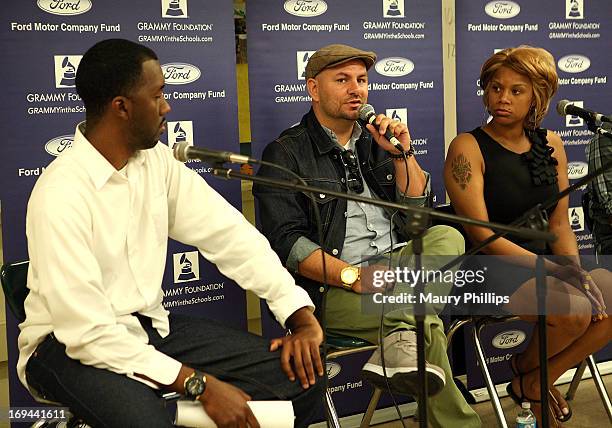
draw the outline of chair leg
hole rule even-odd
[[[326,407],[327,417],[327,423],[328,427],[337,428],[341,428],[339,420],[332,398],[330,391],[326,391],[325,396]]]
[[[605,409],[608,415],[610,421],[612,422],[612,405],[604,383],[603,382],[595,361],[592,355],[589,355],[586,360],[588,364],[594,382],[597,390],[603,403]]]
[[[587,361],[583,360],[576,370],[566,394],[566,400],[573,400],[577,389],[582,378],[587,365]]]
[[[473,339],[476,351],[477,358],[484,378],[498,424],[499,428],[508,428],[508,427],[495,386],[489,372],[484,354],[479,337],[481,326],[475,325],[473,331]]]
[[[378,388],[374,387],[373,393],[365,413],[360,424],[360,428],[366,428],[370,426],[371,420],[375,411],[381,395],[382,394],[382,390]]]
[[[447,342],[447,348],[450,349],[451,345],[454,335],[461,327],[470,322],[471,322],[471,319],[461,319],[459,320],[455,320],[449,327],[448,331],[446,332]]]

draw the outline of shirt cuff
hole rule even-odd
[[[162,385],[170,385],[177,379],[182,363],[163,353],[153,349],[145,364],[147,366],[140,370],[137,367],[139,373]],[[129,377],[151,386],[151,383],[146,380],[135,375],[127,375]]]
[[[298,265],[311,254],[315,251],[321,247],[315,243],[304,236],[300,236],[296,241],[292,247],[286,262],[286,267],[293,272],[298,272]]]
[[[425,207],[430,196],[431,190],[431,185],[430,174],[424,170],[423,172],[426,178],[426,184],[423,195],[419,196],[407,196],[396,187],[396,196],[399,203],[405,204],[410,206]]]
[[[308,307],[313,312],[315,307],[307,292],[301,287],[296,285],[292,288],[293,292],[271,302],[267,302],[270,309],[274,314],[276,319],[281,325],[284,328],[287,319],[296,311],[304,307]]]

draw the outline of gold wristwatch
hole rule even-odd
[[[342,269],[340,276],[341,281],[343,289],[351,290],[354,284],[360,277],[360,268],[350,265]]]

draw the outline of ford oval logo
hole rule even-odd
[[[333,362],[327,362],[326,364],[328,379],[331,379],[339,374],[341,370],[341,367],[339,363]]]
[[[286,0],[284,4],[284,8],[286,12],[295,16],[304,17],[312,17],[316,16],[321,15],[326,12],[328,6],[326,2],[322,0]]]
[[[558,66],[562,71],[570,73],[579,73],[587,70],[590,66],[591,62],[589,58],[585,56],[577,54],[572,55],[568,55],[563,57],[558,60]]]
[[[490,16],[497,19],[507,19],[512,18],[516,16],[520,13],[520,5],[512,1],[491,1],[485,5],[485,13]]]
[[[392,77],[396,77],[403,76],[409,74],[413,71],[415,67],[414,63],[410,60],[405,58],[399,57],[387,57],[389,58],[384,58],[377,62],[375,66],[375,70],[380,74],[386,76]]]
[[[37,4],[39,8],[46,12],[57,15],[77,15],[82,14],[90,10],[92,6],[91,0],[37,0]]]
[[[575,162],[568,162],[568,179],[579,179],[586,176],[588,173],[588,164],[584,162],[577,161]]]
[[[492,340],[492,344],[495,348],[500,349],[507,349],[512,348],[518,346],[524,342],[526,338],[525,332],[521,330],[509,330],[500,333],[495,336]]]
[[[58,156],[71,147],[73,142],[73,135],[63,135],[52,139],[48,141],[45,145],[45,150],[50,154],[54,156]]]
[[[165,81],[166,84],[176,85],[187,84],[196,81],[201,75],[199,68],[193,65],[185,63],[168,63],[161,66]]]

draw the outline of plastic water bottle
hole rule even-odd
[[[530,402],[524,402],[521,404],[522,410],[517,416],[516,419],[516,428],[536,428],[537,424],[536,418],[534,414],[530,409]]]

